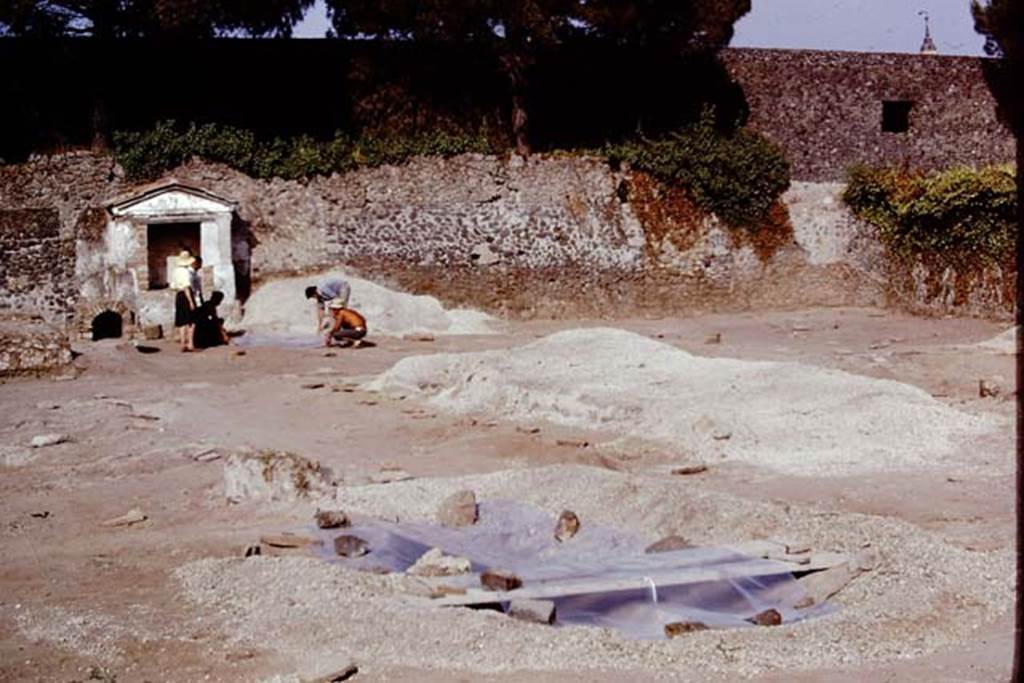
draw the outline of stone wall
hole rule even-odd
[[[255,281],[344,265],[385,284],[506,315],[527,317],[546,316],[647,314],[818,305],[897,305],[940,313],[965,313],[1002,317],[1010,315],[1012,298],[949,296],[944,290],[898,277],[870,229],[854,220],[839,202],[842,185],[796,182],[773,213],[771,226],[756,237],[728,227],[695,209],[682,192],[665,188],[644,174],[612,169],[601,159],[539,154],[528,159],[465,155],[450,159],[419,159],[400,167],[383,167],[303,181],[255,180],[222,165],[194,161],[174,170],[173,177],[238,202],[238,219],[250,234],[252,273]],[[117,302],[93,300],[137,285],[135,274],[104,268],[102,275],[111,281],[92,291],[96,267],[111,247],[100,223],[106,198],[131,190],[107,158],[79,154],[0,169],[0,206],[56,210],[60,217],[60,236],[74,240],[78,276],[74,278],[80,318]],[[958,287],[970,289],[972,280],[961,276]],[[1012,287],[1011,273],[1002,278]]]
[[[1012,162],[1016,153],[1011,132],[998,121],[995,103],[982,73],[986,60],[980,58],[924,55],[749,49],[727,49],[721,55],[731,74],[742,86],[750,108],[750,124],[780,145],[792,162],[794,179],[821,181],[843,180],[848,169],[855,164],[880,165],[905,165],[927,169],[944,168],[958,164],[977,165]],[[882,132],[882,108],[885,101],[913,101],[907,133]]]
[[[58,372],[66,368],[73,359],[68,338],[64,331],[33,316],[6,313],[0,316],[0,377],[23,375],[37,375]]]
[[[62,233],[59,212],[51,208],[32,208],[10,209],[0,207],[0,310],[28,311],[42,316],[51,321],[64,323],[74,301],[73,281],[74,263],[73,243]]]

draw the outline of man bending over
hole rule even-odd
[[[314,299],[316,304],[316,331],[318,335],[323,331],[325,314],[329,317],[333,309],[343,308],[347,306],[350,294],[350,286],[345,280],[336,279],[327,279],[314,286],[310,286],[305,289],[305,298]]]

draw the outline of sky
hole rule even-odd
[[[870,52],[918,52],[924,35],[924,19],[917,13],[924,9],[930,16],[932,38],[941,54],[968,55],[983,55],[983,38],[975,33],[968,0],[752,0],[752,10],[736,24],[732,46],[863,51]],[[328,26],[325,5],[319,0],[293,32],[296,37],[323,38]]]

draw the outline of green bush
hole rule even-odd
[[[766,220],[770,208],[788,187],[790,180],[790,167],[782,151],[759,133],[741,128],[730,134],[723,134],[716,128],[713,111],[705,110],[700,121],[662,139],[633,141],[606,147],[604,153],[612,163],[628,162],[632,168],[646,171],[664,182],[685,187],[699,206],[714,213],[732,226],[756,229]]]
[[[299,179],[351,170],[357,167],[401,163],[414,156],[449,156],[470,152],[490,153],[493,149],[484,131],[474,134],[436,132],[401,138],[362,137],[354,139],[339,131],[331,140],[322,141],[306,136],[260,140],[250,131],[229,126],[210,124],[179,129],[173,121],[161,121],[148,131],[118,131],[113,135],[115,157],[130,179],[152,179],[195,156],[211,161],[224,163],[253,177]]]
[[[908,256],[928,255],[952,264],[974,262],[1002,263],[1013,254],[1016,211],[1016,184],[1013,167],[1002,166],[978,169],[958,168],[926,175],[902,170],[859,167],[851,170],[843,200],[857,216],[877,227],[881,237],[895,253]]]

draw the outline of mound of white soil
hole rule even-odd
[[[1019,332],[1019,326],[1015,326],[1008,329],[1004,332],[986,341],[982,342],[977,345],[980,348],[992,351],[999,353],[1012,355],[1017,353],[1017,343]]]
[[[364,315],[367,319],[370,336],[401,336],[411,334],[455,335],[460,334],[492,334],[491,318],[482,312],[465,309],[445,309],[436,298],[395,291],[339,271],[333,271],[322,275],[287,278],[268,282],[256,289],[247,303],[242,325],[248,330],[267,334],[312,336],[315,320],[313,303],[303,297],[305,288],[327,278],[337,277],[348,281],[351,286],[350,306]]]
[[[369,384],[372,389],[422,394],[435,406],[457,414],[482,413],[512,420],[545,419],[557,424],[658,442],[710,461],[725,460],[745,462],[799,475],[847,474],[880,469],[904,469],[941,460],[969,438],[998,427],[995,418],[968,415],[944,405],[919,388],[892,381],[875,379],[798,363],[757,362],[699,357],[640,335],[616,329],[599,328],[564,331],[519,348],[474,353],[419,356],[404,359]]]

